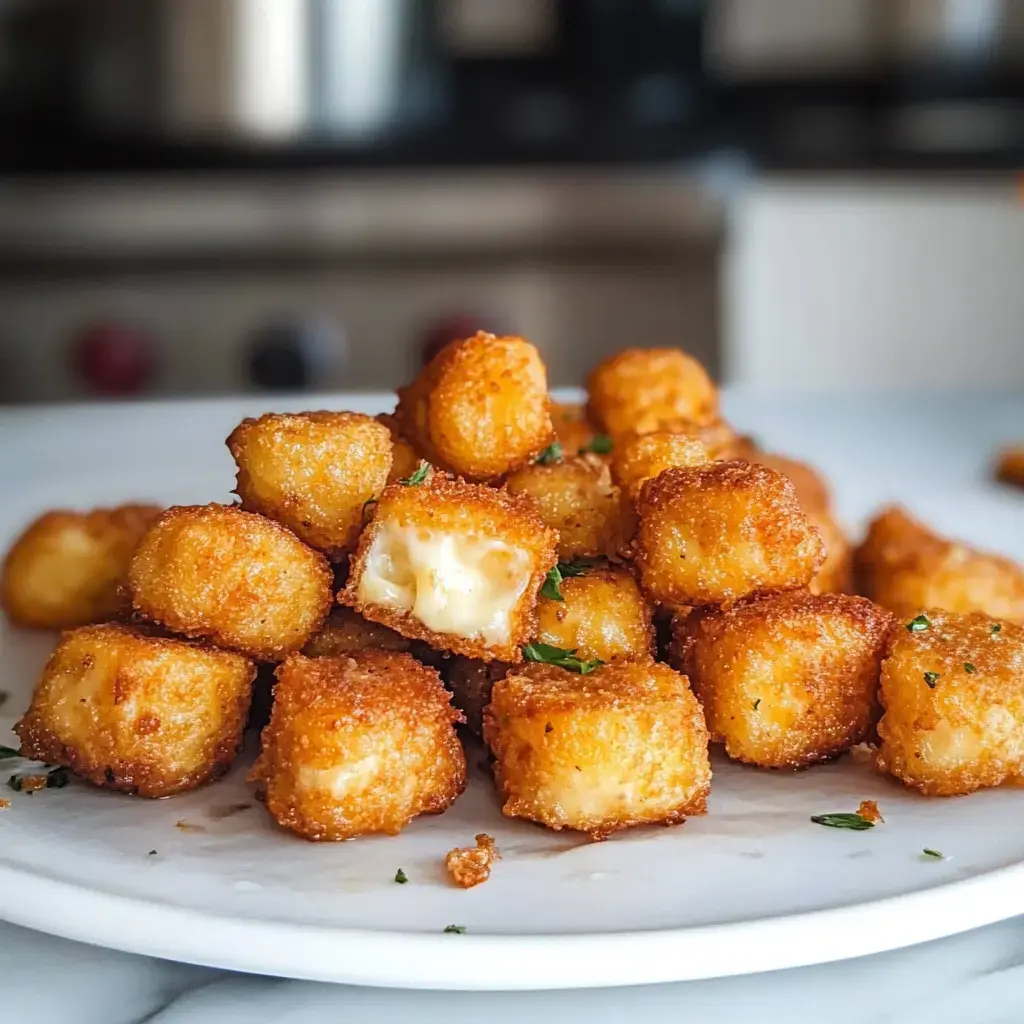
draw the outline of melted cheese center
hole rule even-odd
[[[369,551],[357,591],[362,601],[410,613],[432,631],[495,643],[508,643],[511,633],[511,613],[526,590],[531,577],[530,553],[498,539],[460,536],[414,527],[384,527],[380,530]]]

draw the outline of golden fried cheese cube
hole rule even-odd
[[[335,604],[320,631],[315,634],[303,648],[301,653],[308,657],[332,657],[366,650],[411,651],[414,641],[381,624],[369,621],[348,607]]]
[[[331,606],[333,577],[325,557],[302,543],[292,532],[270,519],[229,506],[214,504],[175,507],[164,512],[139,544],[129,570],[129,583],[134,609],[147,619],[187,636],[205,638],[222,647],[237,650],[259,660],[275,661],[301,648],[322,625]]]
[[[15,727],[24,757],[67,767],[95,785],[154,798],[187,791],[223,774],[235,759],[241,745],[255,674],[255,664],[241,655],[198,643],[159,636],[118,624],[87,626],[65,634],[51,657],[36,688],[29,710]]]
[[[360,540],[348,581],[338,600],[370,619],[437,648],[487,660],[520,661],[520,649],[535,633],[537,593],[555,562],[556,533],[545,526],[528,500],[491,488],[448,479],[435,471],[416,484],[394,484],[385,489]]]
[[[675,632],[672,660],[687,672],[703,708],[712,742],[723,743],[730,758],[765,767],[796,769],[834,757],[867,737],[877,717],[877,694],[881,661],[887,638],[895,622],[893,615],[863,598],[844,595],[815,595],[797,591],[743,603],[728,610],[710,610],[681,618]]]
[[[44,629],[64,629],[120,617],[130,611],[130,604],[123,592],[128,566],[137,544],[162,509],[151,505],[126,505],[84,513],[53,510],[39,517],[18,537],[6,555],[0,575],[0,603],[14,625]]]
[[[476,336],[445,346],[410,386],[399,389],[399,402],[395,414],[402,433],[429,461],[475,481],[495,479],[530,461],[554,440],[547,388],[546,369],[535,347],[520,337],[498,337],[481,331]]]
[[[575,829],[600,840],[620,829],[651,823],[678,824],[687,816],[704,813],[711,779],[707,732],[701,710],[684,677],[662,663],[650,662],[615,662],[584,676],[547,665],[529,665],[496,682],[484,719],[484,737],[495,757],[495,780],[504,815],[538,822],[554,829]]]
[[[377,422],[385,426],[390,432],[392,444],[392,462],[391,469],[386,482],[393,483],[412,475],[420,465],[421,458],[410,443],[401,433],[398,422],[395,416],[390,414],[379,414],[374,418]]]
[[[612,456],[611,469],[613,479],[628,499],[635,503],[639,497],[643,484],[668,468],[686,468],[703,465],[711,461],[707,449],[702,441],[691,435],[668,431],[655,431],[647,434],[628,434],[621,438],[616,445]]]
[[[791,483],[780,474],[765,467],[734,460],[686,469],[668,469],[644,485],[638,505],[639,527],[635,542],[642,589],[655,601],[699,606],[732,602],[753,594],[805,587],[826,558],[821,535],[800,507]]]
[[[878,727],[879,743],[877,767],[930,797],[957,795],[1024,779],[1024,629],[980,614],[964,615],[932,609],[904,620],[893,631],[882,666],[880,695],[884,712]]]
[[[465,789],[466,759],[453,725],[461,719],[436,672],[404,653],[369,650],[333,658],[288,657],[278,668],[272,717],[262,734],[262,751],[251,775],[262,787],[267,809],[278,824],[310,840],[342,840],[369,833],[398,834],[416,815],[444,812]]]

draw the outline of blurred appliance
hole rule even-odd
[[[266,389],[392,388],[409,376],[444,337],[481,327],[521,333],[542,348],[554,384],[579,383],[590,366],[613,349],[632,344],[681,344],[715,367],[718,352],[717,283],[722,228],[720,208],[705,191],[669,172],[477,172],[470,174],[420,173],[151,176],[128,178],[14,178],[0,181],[0,399],[11,401],[59,400],[110,395],[183,395]]]

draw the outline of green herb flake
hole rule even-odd
[[[924,681],[929,688],[934,689],[936,685],[937,681],[940,677],[940,673],[932,671],[928,671],[924,673]]]
[[[976,670],[974,664],[970,662],[964,662],[963,667],[966,673],[973,674]]]
[[[563,578],[569,578],[581,576],[595,567],[596,561],[587,559],[577,559],[566,562],[559,562],[557,566],[559,572]]]
[[[446,934],[465,934],[466,930],[466,926],[460,925],[448,925],[442,930]]]
[[[148,856],[153,856],[157,855],[157,850],[153,849],[149,851]]]
[[[562,461],[564,453],[562,444],[558,441],[555,441],[541,452],[536,459],[537,463],[545,466],[554,464]]]
[[[396,873],[394,877],[394,882],[398,884],[405,884],[408,882],[408,878],[406,874],[403,869],[399,868]]]
[[[613,448],[613,442],[611,437],[601,434],[597,434],[592,437],[588,443],[578,449],[578,454],[583,455],[583,454],[592,453],[604,455],[609,454]]]
[[[921,632],[929,629],[931,624],[929,619],[924,614],[920,614],[908,623],[906,627],[907,631],[911,633]]]
[[[430,472],[431,467],[429,463],[425,461],[421,461],[418,468],[409,476],[404,478],[400,478],[398,482],[404,486],[416,486],[422,484],[426,479]]]
[[[874,822],[856,813],[832,813],[821,815],[811,816],[811,822],[828,827],[860,831],[868,830],[874,827]]]
[[[945,859],[944,855],[939,851],[929,848],[924,848],[922,851],[923,856],[932,859],[941,860]]]
[[[0,745],[0,760],[5,760],[13,758],[19,758],[22,756],[19,750],[9,747]]]
[[[547,574],[543,585],[540,592],[541,596],[555,601],[564,602],[564,597],[561,593],[560,586],[564,578],[557,565],[547,572]]]
[[[761,702],[761,698],[757,698],[752,705],[753,711],[757,711]]]
[[[1002,627],[1000,623],[994,623],[991,627],[991,633],[996,634],[1000,633]]]
[[[537,642],[523,646],[523,654],[527,661],[549,664],[585,675],[600,667],[604,663],[601,659],[586,660],[578,658],[575,649],[564,649],[551,645]]]

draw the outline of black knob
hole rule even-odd
[[[347,354],[344,336],[338,327],[329,321],[317,319],[281,320],[270,323],[254,332],[248,348],[248,368],[250,378],[254,384],[263,389],[281,391],[303,390],[328,385],[344,363]]]

